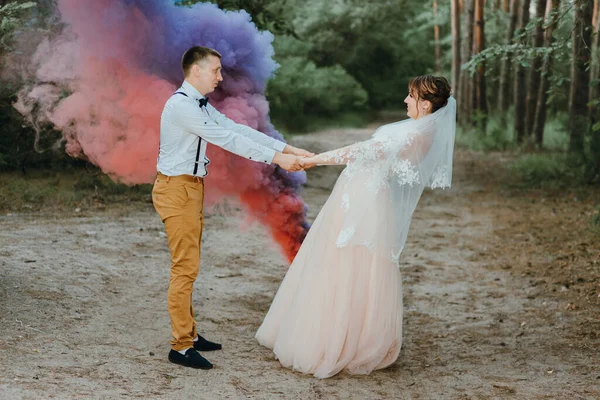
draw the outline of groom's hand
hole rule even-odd
[[[313,157],[306,157],[300,158],[300,161],[299,161],[302,168],[303,169],[305,170],[316,166],[317,165],[317,161],[315,156],[311,156]]]
[[[303,149],[297,148],[288,144],[285,148],[284,147],[283,153],[296,155],[296,156],[303,157],[311,157],[315,154],[308,151]]]
[[[303,170],[302,166],[300,162],[300,157],[290,154],[285,154],[277,152],[273,159],[273,163],[277,164],[282,168],[289,172],[293,172]]]

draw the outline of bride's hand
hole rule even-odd
[[[316,157],[314,156],[310,157],[304,157],[299,159],[299,162],[303,169],[305,170],[313,167],[317,165]]]

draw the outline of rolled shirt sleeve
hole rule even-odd
[[[229,119],[224,116],[217,121],[211,113],[212,119],[207,115],[205,111],[201,111],[193,102],[184,102],[173,108],[170,114],[171,120],[170,122],[181,129],[200,137],[210,143],[238,155],[253,161],[262,162],[271,164],[277,150],[264,145],[265,141],[254,140],[254,137],[250,138],[229,128],[231,124],[227,122],[223,125],[219,122]],[[210,112],[218,112],[211,105]],[[255,132],[261,136],[267,138],[267,136],[259,132]],[[232,124],[237,125],[233,121],[229,120]],[[283,144],[284,149],[285,143],[279,142]]]

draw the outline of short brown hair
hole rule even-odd
[[[418,100],[429,100],[432,104],[432,113],[445,106],[446,105],[451,94],[451,87],[446,78],[430,75],[424,75],[411,78],[408,85],[409,92]]]
[[[199,46],[195,46],[190,48],[183,54],[182,61],[182,67],[184,76],[187,76],[190,69],[193,65],[208,58],[210,56],[215,56],[221,59],[222,55],[215,50],[207,47]]]

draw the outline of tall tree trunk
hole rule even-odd
[[[459,116],[460,122],[463,124],[471,121],[471,117],[473,106],[472,102],[473,84],[471,75],[466,71],[461,72],[460,95],[459,97],[460,101],[459,107],[460,111]],[[461,58],[464,63],[470,60],[472,54],[473,34],[473,22],[474,0],[464,0],[463,14],[464,22],[462,25],[465,29],[462,44],[462,56]]]
[[[460,72],[461,63],[460,46],[461,40],[460,33],[460,7],[459,0],[451,0],[451,21],[452,43],[452,80],[451,84],[457,97],[459,90],[459,86],[461,71]]]
[[[594,5],[592,23],[593,30],[592,45],[592,60],[590,76],[590,80],[593,81],[600,78],[599,76],[600,66],[600,55],[599,40],[600,32],[599,34],[600,24],[600,0],[594,0]],[[590,88],[590,99],[598,99],[600,96],[600,85],[596,84]]]
[[[508,110],[510,104],[511,94],[510,88],[511,76],[511,68],[512,64],[510,60],[510,54],[501,60],[499,89],[498,90],[499,95],[497,108],[502,111]],[[510,10],[509,14],[510,20],[508,29],[506,33],[505,44],[509,45],[513,42],[513,38],[518,18],[518,11],[520,3],[519,0],[510,0]]]
[[[474,30],[473,53],[475,55],[481,53],[485,48],[485,38],[484,34],[485,30],[484,11],[484,0],[475,0],[474,20]],[[482,114],[483,118],[487,113],[486,85],[485,76],[485,64],[481,63],[477,68],[475,79],[474,102],[474,108]],[[483,120],[484,124],[479,128],[485,128],[485,123]]]
[[[502,11],[506,13],[510,12],[509,11],[509,1],[507,0],[502,0]]]
[[[594,0],[594,13],[592,22],[593,28],[592,64],[591,75],[591,79],[595,81],[594,86],[590,88],[590,100],[600,101],[600,86],[598,81],[600,78],[599,74],[600,68],[600,49],[599,45],[600,27],[600,0]],[[600,182],[600,127],[596,127],[600,121],[600,104],[596,104],[591,108],[590,117],[590,123],[592,127],[591,131],[590,152],[590,166],[589,177],[591,181]]]
[[[513,101],[515,109],[515,115],[514,126],[517,143],[522,143],[525,136],[525,114],[526,97],[527,93],[526,88],[526,70],[521,64],[517,63],[515,70],[515,74],[513,95]],[[530,5],[530,0],[524,0],[520,9],[518,28],[520,29],[524,29],[528,23],[530,18],[530,13],[529,9]],[[525,38],[521,38],[519,42],[523,43],[526,41]]]
[[[535,56],[532,61],[526,102],[526,131],[528,135],[532,135],[536,109],[538,92],[539,88],[541,72],[541,67],[542,61],[540,56]],[[533,45],[536,48],[542,48],[544,41],[543,21],[546,5],[546,0],[537,0],[536,9],[536,19],[539,19],[534,32]]]
[[[593,0],[575,0],[575,4],[574,25],[572,37],[572,50],[571,82],[569,100],[569,120],[568,124],[569,138],[569,150],[573,153],[583,154],[584,150],[584,138],[589,125],[589,114],[587,104],[589,100],[589,80],[590,76],[589,71],[587,71],[591,58],[590,50],[592,27]]]
[[[441,73],[441,59],[440,36],[440,28],[437,20],[438,18],[438,7],[437,0],[433,0],[433,9],[434,27],[434,31],[435,65],[435,70],[437,76]]]
[[[541,148],[543,144],[543,134],[546,120],[548,91],[550,87],[550,78],[552,74],[552,61],[553,55],[549,54],[544,60],[542,68],[542,75],[537,98],[537,103],[533,129],[536,145]],[[547,0],[546,4],[545,21],[546,29],[544,33],[544,47],[550,47],[553,42],[553,33],[556,27],[557,23],[560,0]]]

